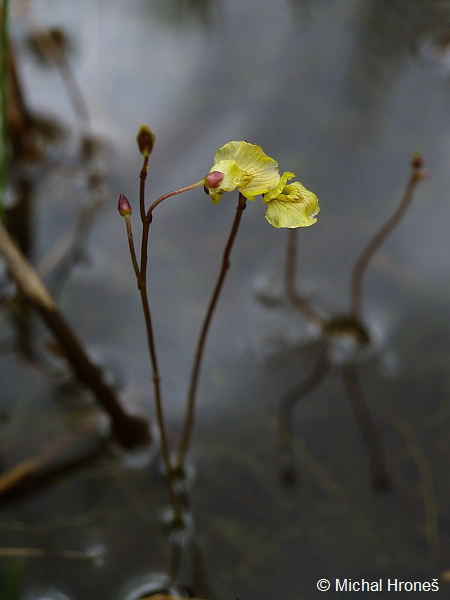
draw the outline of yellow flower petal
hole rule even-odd
[[[294,182],[285,186],[281,192],[275,198],[273,192],[270,192],[264,196],[264,200],[267,204],[266,218],[271,225],[278,228],[284,227],[289,228],[303,227],[313,225],[317,220],[315,217],[320,210],[316,195],[311,192],[298,182]],[[288,180],[292,174],[284,174],[282,178],[286,175]]]
[[[277,162],[265,154],[259,146],[243,141],[234,141],[226,144],[216,152],[213,166],[210,172],[216,171],[224,173],[224,180],[215,188],[209,188],[209,193],[213,202],[218,203],[223,193],[237,188],[246,198],[253,200],[256,195],[263,194],[273,189],[278,183],[280,179]]]
[[[264,202],[268,203],[269,202],[278,196],[282,193],[285,187],[288,180],[292,179],[295,175],[289,172],[285,172],[281,177],[276,187],[269,191],[268,193],[264,194],[263,198]]]

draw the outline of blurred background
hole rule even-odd
[[[349,406],[339,363],[331,366],[328,376],[293,411],[295,485],[287,488],[280,483],[276,433],[279,402],[286,392],[307,378],[320,352],[320,333],[285,299],[283,278],[288,232],[269,227],[261,200],[247,203],[225,286],[209,336],[199,389],[196,426],[190,456],[192,475],[189,490],[193,532],[188,542],[171,539],[160,525],[168,500],[157,457],[146,463],[103,448],[81,434],[78,449],[84,460],[5,495],[0,504],[0,547],[40,548],[44,556],[0,557],[0,598],[137,598],[164,587],[172,572],[177,593],[200,598],[223,598],[300,600],[320,596],[315,583],[320,578],[439,580],[439,597],[448,597],[450,528],[449,499],[450,354],[448,249],[450,170],[450,2],[442,0],[196,0],[72,0],[10,1],[10,42],[23,103],[40,132],[12,164],[8,194],[10,222],[63,312],[131,410],[153,419],[153,403],[144,325],[122,218],[117,213],[117,197],[123,192],[133,204],[135,234],[139,233],[137,205],[141,159],[134,137],[143,122],[157,135],[146,187],[149,202],[164,193],[198,181],[210,170],[216,150],[232,139],[255,143],[319,197],[321,211],[316,225],[298,231],[297,288],[322,315],[349,312],[349,276],[357,256],[400,201],[410,172],[409,160],[414,151],[422,153],[428,178],[419,184],[407,215],[376,255],[364,278],[363,318],[373,340],[368,352],[356,358],[361,388],[385,445],[393,488],[384,494],[372,491],[367,449]],[[237,197],[228,193],[216,207],[200,189],[167,200],[156,209],[149,245],[149,286],[171,442],[179,435],[195,343],[235,211]],[[2,265],[1,376],[1,459],[4,470],[39,452],[51,440],[74,431],[96,410],[89,393],[76,384],[45,344],[50,337],[32,316],[11,311],[7,301],[10,285]],[[61,58],[47,61],[36,38],[52,29]],[[60,555],[62,549],[98,553],[100,561],[81,560]],[[72,462],[74,450],[54,456]]]

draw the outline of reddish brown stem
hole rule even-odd
[[[222,258],[221,269],[212,294],[204,319],[197,344],[188,393],[184,423],[177,456],[176,469],[181,472],[183,471],[186,456],[189,446],[194,423],[196,395],[204,349],[208,332],[219,297],[222,290],[225,279],[230,266],[230,256],[239,227],[244,209],[246,208],[246,199],[240,192],[235,216],[232,227]]]
[[[157,422],[161,440],[161,451],[166,473],[166,478],[169,496],[174,513],[174,524],[183,525],[183,514],[180,501],[175,491],[174,484],[173,471],[170,460],[170,454],[163,407],[161,388],[161,382],[158,364],[152,319],[148,297],[147,284],[148,247],[149,231],[152,219],[151,211],[146,215],[145,202],[145,187],[148,168],[148,156],[145,156],[140,175],[140,189],[139,196],[140,212],[142,223],[141,253],[139,267],[135,255],[129,218],[127,220],[127,232],[131,257],[138,284],[145,324],[152,377]]]

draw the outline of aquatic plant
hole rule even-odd
[[[277,162],[263,152],[260,146],[243,141],[232,141],[221,147],[215,155],[212,167],[207,175],[195,183],[168,193],[157,199],[147,209],[146,204],[146,181],[150,155],[154,146],[155,136],[147,126],[142,125],[137,135],[137,143],[144,160],[140,174],[139,209],[142,226],[139,260],[136,252],[131,221],[132,207],[125,195],[121,194],[118,203],[118,211],[125,221],[130,255],[139,290],[145,322],[150,360],[157,421],[161,439],[161,447],[171,503],[174,513],[174,524],[183,525],[183,510],[175,489],[174,478],[183,476],[186,456],[190,442],[194,420],[196,394],[207,335],[230,264],[230,256],[247,200],[253,200],[260,195],[267,206],[266,218],[270,224],[278,228],[282,227],[293,228],[308,226],[315,223],[319,207],[317,197],[298,182],[287,185],[287,181],[293,178],[294,174],[288,172],[280,176]],[[195,352],[186,405],[186,413],[175,463],[172,465],[165,424],[160,375],[147,287],[148,242],[154,209],[165,200],[202,186],[214,204],[219,203],[225,193],[237,190],[239,195],[235,216],[223,254],[220,271],[202,324]]]

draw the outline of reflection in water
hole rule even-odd
[[[377,0],[366,2],[364,7],[365,19],[365,25],[361,30],[361,37],[368,51],[382,59],[387,57],[394,60],[405,60],[410,56],[417,56],[422,45],[426,42],[435,47],[436,51],[443,50],[449,44],[450,16],[450,3],[446,0],[430,0],[426,2],[422,0]],[[381,61],[379,67],[381,71]]]
[[[211,587],[207,576],[202,552],[194,537],[190,536],[182,543],[173,542],[170,544],[169,561],[167,572],[142,576],[131,582],[127,586],[128,590],[124,593],[124,600],[134,600],[156,598],[160,594],[166,594],[178,598],[197,598],[212,599],[217,598]]]
[[[445,72],[449,70],[450,37],[450,3],[446,0],[432,0],[425,2],[421,0],[376,0],[363,3],[361,9],[358,50],[354,52],[349,71],[349,86],[353,93],[353,100],[370,120],[372,128],[371,133],[376,134],[376,126],[386,105],[386,100],[390,98],[394,86],[411,60],[419,62],[426,59],[440,65],[440,69]]]
[[[293,442],[292,426],[293,410],[298,402],[304,399],[321,383],[331,364],[341,365],[341,373],[351,407],[369,450],[374,490],[385,490],[390,486],[385,453],[382,441],[364,398],[357,371],[356,362],[372,341],[369,331],[361,317],[363,276],[371,260],[389,234],[400,222],[410,205],[416,185],[424,176],[422,169],[422,159],[418,156],[413,156],[411,163],[412,173],[407,183],[403,197],[394,213],[369,242],[357,260],[352,271],[351,282],[351,314],[324,320],[295,289],[296,245],[296,231],[290,231],[286,265],[286,292],[289,299],[310,320],[322,328],[322,348],[316,363],[307,379],[296,386],[281,400],[279,414],[279,443],[284,463],[281,475],[285,483],[292,483],[294,479],[292,462]]]

